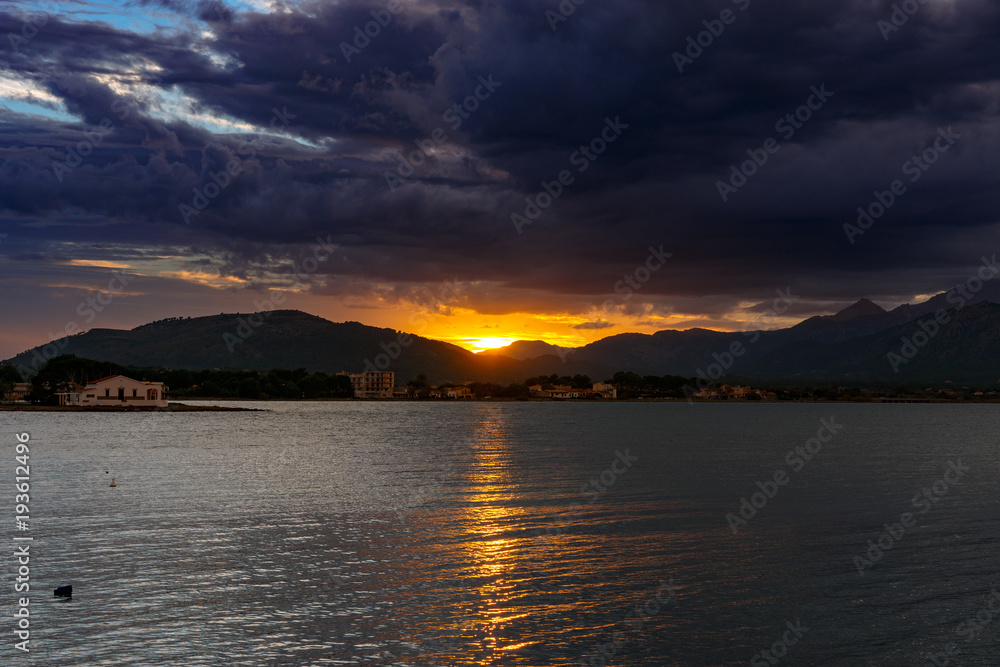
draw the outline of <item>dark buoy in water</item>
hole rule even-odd
[[[116,487],[115,479],[113,477],[112,480],[109,486],[112,487]]]
[[[54,597],[72,597],[72,585],[65,586],[60,586],[54,590]]]

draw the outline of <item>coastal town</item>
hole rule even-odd
[[[42,367],[37,375],[22,377],[12,365],[0,365],[0,401],[8,406],[31,405],[61,408],[163,409],[184,400],[365,400],[388,401],[408,400],[453,401],[495,400],[541,401],[590,401],[629,400],[707,402],[776,401],[858,401],[863,402],[998,401],[997,392],[946,383],[921,389],[898,386],[793,386],[777,384],[766,388],[737,383],[693,388],[691,379],[678,376],[642,376],[629,372],[618,372],[610,379],[594,382],[587,375],[530,377],[519,383],[504,384],[472,381],[430,383],[424,374],[402,383],[394,370],[371,370],[330,374],[276,369],[270,371],[236,370],[133,369],[66,355]]]
[[[390,399],[409,399],[420,398],[443,399],[474,399],[491,397],[477,395],[472,388],[478,383],[448,384],[435,387],[428,386],[424,392],[415,392],[412,386],[396,387],[394,371],[364,371],[366,372],[346,374],[350,377],[355,398]],[[610,381],[593,383],[588,387],[571,384],[556,384],[557,378],[551,378],[554,382],[526,384],[528,398],[562,400],[619,399],[617,386]],[[692,397],[705,400],[776,399],[776,393],[747,386],[731,386],[727,384],[716,387],[709,387],[700,390]]]
[[[395,371],[366,371],[359,373],[344,373],[350,378],[355,398],[380,399],[467,399],[492,398],[492,396],[480,395],[474,391],[478,383],[445,384],[433,386],[419,380],[412,382],[407,386],[395,386]],[[565,384],[539,383],[526,385],[528,398],[565,400],[574,399],[617,399],[617,390],[614,385],[603,382],[592,383],[589,388]]]
[[[395,371],[365,371],[354,373],[344,371],[328,378],[333,381],[340,380],[350,381],[350,389],[340,394],[325,397],[382,400],[480,400],[498,398],[512,398],[526,400],[615,400],[619,398],[619,389],[631,374],[622,374],[617,385],[614,381],[592,382],[587,376],[529,378],[525,383],[506,386],[480,382],[447,383],[432,385],[422,375],[402,386],[397,385]],[[122,374],[113,374],[92,381],[80,382],[61,382],[54,388],[49,381],[44,384],[49,391],[44,397],[46,402],[66,407],[166,407],[169,387],[165,382],[131,378]],[[723,385],[722,387],[704,389],[696,396],[700,399],[774,398],[775,394],[747,387]],[[7,383],[0,394],[4,402],[24,403],[39,402],[35,383],[21,380]],[[174,398],[187,398],[190,391],[182,391]],[[234,398],[261,398],[265,396],[242,395]],[[200,385],[192,385],[191,389],[198,390]]]

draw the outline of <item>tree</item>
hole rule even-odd
[[[228,397],[227,394],[218,383],[210,379],[200,385],[199,390],[200,388],[199,394],[204,397],[223,398]]]
[[[640,389],[643,383],[643,378],[634,372],[619,371],[615,373],[610,382],[612,384],[621,389]]]
[[[0,401],[14,389],[14,384],[23,382],[23,378],[14,366],[7,364],[0,366]]]
[[[330,398],[352,398],[354,395],[353,385],[350,379],[347,375],[336,375],[328,376],[326,382]]]
[[[67,354],[57,356],[46,362],[32,379],[32,387],[27,398],[32,404],[58,404],[57,393],[69,391],[78,385],[112,375],[125,374],[126,368],[110,362],[100,362]]]
[[[298,384],[304,398],[309,399],[313,399],[326,397],[329,393],[326,387],[326,383],[327,377],[325,373],[317,373],[315,374],[307,375],[300,380]]]
[[[412,380],[407,383],[408,390],[411,396],[424,396],[428,394],[430,389],[430,384],[425,374],[419,374],[415,380]]]
[[[526,385],[510,384],[504,391],[501,396],[510,398],[525,399],[529,398],[531,393]]]
[[[238,392],[239,398],[254,400],[260,398],[260,388],[257,379],[248,377],[240,381]]]

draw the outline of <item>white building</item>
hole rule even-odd
[[[60,406],[125,406],[148,407],[167,407],[167,401],[164,396],[163,383],[139,381],[120,375],[116,375],[103,378],[83,386],[78,385],[73,391],[58,393]]]
[[[557,387],[547,392],[552,399],[576,399],[589,398],[599,396],[599,394],[593,390],[561,387]]]
[[[355,398],[392,398],[395,384],[394,371],[366,371],[361,373],[344,373],[350,378],[354,392]]]

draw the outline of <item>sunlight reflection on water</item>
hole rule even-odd
[[[335,402],[262,404],[268,412],[135,414],[1,413],[7,447],[15,430],[32,432],[32,658],[39,665],[243,665],[410,665],[743,664],[774,641],[786,621],[800,616],[811,629],[788,664],[909,664],[949,640],[957,624],[1000,579],[995,483],[996,451],[991,406],[953,406],[448,404]],[[946,458],[960,456],[972,466],[967,480],[864,579],[852,568],[851,557],[907,506],[914,490],[933,481]],[[834,407],[847,429],[735,536],[724,519]],[[599,493],[584,491],[626,449],[638,460]],[[648,604],[664,581],[676,582],[676,593],[638,626],[628,615]],[[966,664],[989,664],[991,646],[987,642],[962,648]],[[53,602],[50,590],[68,582],[75,586],[72,602]],[[598,652],[616,637],[622,641],[611,657]],[[0,492],[12,494],[10,475],[0,480]]]

